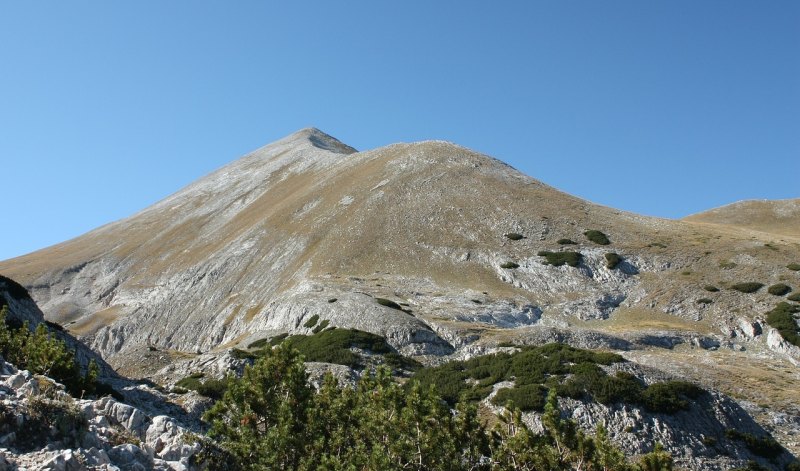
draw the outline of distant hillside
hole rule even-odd
[[[800,199],[789,199],[785,200],[750,200],[738,202],[685,217],[684,221],[734,226],[747,229],[787,236],[800,237]]]

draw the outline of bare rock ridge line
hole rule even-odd
[[[797,374],[800,350],[767,323],[767,313],[800,289],[800,244],[793,230],[797,221],[796,200],[737,205],[676,221],[642,216],[597,205],[562,192],[521,173],[501,161],[445,141],[402,143],[360,152],[312,127],[257,149],[132,216],[100,227],[78,238],[0,263],[0,272],[24,285],[50,321],[61,325],[124,374],[173,381],[194,368],[220,374],[230,350],[282,334],[313,334],[311,318],[330,327],[357,329],[382,336],[397,353],[430,363],[494,352],[500,344],[538,344],[559,340],[576,346],[619,350],[630,360],[741,398],[752,406],[755,419],[795,453],[800,449],[800,380]],[[735,288],[745,282],[763,285],[750,293]],[[785,294],[773,294],[775,284],[789,287]]]

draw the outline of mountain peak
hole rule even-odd
[[[285,141],[306,141],[317,148],[341,154],[352,154],[358,150],[343,143],[334,137],[314,127],[308,127],[299,130],[283,139]]]

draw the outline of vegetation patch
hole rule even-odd
[[[328,327],[329,323],[329,320],[325,319],[313,329],[312,330],[312,334],[316,334],[324,330]]]
[[[270,344],[270,339],[268,338],[264,338],[255,341],[249,344],[248,344],[247,348],[250,349],[259,348],[263,348]]]
[[[710,292],[718,292],[720,291],[718,287],[711,285],[707,285],[703,287],[704,290]]]
[[[668,381],[661,383],[656,383],[649,386],[645,389],[642,395],[642,401],[646,409],[652,412],[672,414],[681,410],[688,410],[689,408],[691,399],[696,399],[705,391],[695,384],[684,381]]]
[[[28,369],[31,373],[46,375],[63,384],[72,396],[79,397],[86,395],[93,395],[97,394],[99,368],[94,361],[90,361],[86,373],[82,372],[73,350],[68,349],[65,343],[52,335],[43,323],[38,325],[34,331],[30,330],[27,321],[20,326],[11,327],[7,321],[8,308],[4,305],[0,311],[0,354],[7,361],[13,364],[20,369]]]
[[[546,403],[546,399],[548,390],[544,386],[536,384],[530,384],[517,387],[500,389],[492,399],[493,404],[501,406],[506,406],[510,403],[515,407],[523,411],[543,411]]]
[[[626,361],[617,354],[578,349],[564,344],[549,344],[540,347],[524,346],[514,353],[500,353],[478,357],[464,361],[452,361],[439,366],[424,368],[416,372],[412,379],[419,381],[424,388],[432,386],[451,405],[461,400],[480,401],[491,393],[493,385],[501,381],[514,381],[514,387],[501,389],[492,400],[496,405],[503,405],[510,400],[515,406],[525,410],[541,410],[548,390],[553,390],[560,396],[576,398],[590,398],[603,404],[622,403],[639,404],[654,412],[671,413],[688,408],[691,401],[704,391],[700,388],[687,382],[674,381],[646,386],[633,375],[624,372],[608,375],[601,366]]]
[[[539,251],[537,255],[545,258],[544,265],[561,266],[566,264],[572,267],[578,267],[583,256],[578,252],[567,251],[561,252]]]
[[[519,265],[517,263],[513,262],[505,262],[501,264],[500,267],[504,269],[514,269],[519,268]]]
[[[738,283],[731,286],[731,289],[744,293],[754,293],[760,290],[764,285],[763,283],[755,282],[744,282],[742,283]]]
[[[792,291],[791,287],[787,285],[782,283],[772,285],[768,287],[768,293],[777,296],[783,296],[787,294]]]
[[[518,409],[505,410],[491,431],[479,415],[475,405],[464,402],[455,405],[455,413],[432,388],[427,388],[412,380],[401,386],[384,367],[364,374],[355,387],[339,387],[333,375],[327,375],[318,389],[310,384],[301,358],[295,350],[282,346],[273,350],[246,369],[240,381],[232,382],[224,396],[202,417],[209,426],[209,440],[205,440],[203,453],[210,462],[208,468],[247,471],[278,469],[462,470],[561,469],[672,470],[672,458],[657,445],[654,451],[639,458],[639,463],[629,462],[622,452],[611,443],[604,427],[598,426],[594,434],[583,433],[574,422],[561,416],[557,397],[551,389],[544,401],[542,417],[542,432],[536,433],[527,428]],[[521,401],[538,401],[542,388],[532,385],[527,388],[532,394]]]
[[[326,301],[329,303],[334,303],[338,301],[338,299],[336,298],[331,298]]]
[[[723,269],[732,269],[736,267],[737,265],[736,263],[728,260],[724,260],[726,261],[722,261],[719,263],[719,267]]]
[[[785,302],[781,302],[772,310],[768,312],[766,320],[769,325],[777,330],[786,341],[796,346],[800,347],[800,330],[797,323],[794,318],[794,314],[800,313],[800,306],[791,304]]]
[[[587,238],[589,240],[599,245],[608,245],[611,243],[607,236],[602,232],[598,230],[588,230],[583,233]]]
[[[363,364],[361,356],[351,349],[358,349],[384,355],[392,353],[392,349],[381,336],[353,329],[326,329],[328,320],[324,320],[316,326],[314,334],[309,336],[303,335],[295,335],[284,337],[282,343],[286,346],[298,350],[304,357],[307,362],[322,362],[346,365],[355,368],[361,368]],[[256,357],[265,356],[273,347],[272,346],[253,353]],[[395,358],[390,360],[396,364],[400,363],[399,359]],[[184,383],[178,386],[187,387]]]
[[[713,300],[709,298],[701,298],[696,301],[697,304],[709,304],[713,303]]]
[[[613,252],[605,253],[606,265],[607,269],[614,269],[622,262],[622,258],[618,254]]]
[[[557,243],[561,245],[577,245],[577,243],[570,239],[567,238],[557,239]]]
[[[741,432],[735,429],[726,430],[726,436],[731,439],[743,442],[746,446],[753,454],[764,457],[771,460],[775,460],[784,452],[783,447],[774,439],[768,436],[764,437],[760,437],[747,433]]]
[[[791,301],[800,302],[800,292],[797,292],[787,297],[787,299]]]
[[[525,237],[524,235],[517,233],[509,233],[505,234],[505,237],[511,240],[517,241],[518,240],[524,239]]]
[[[314,327],[317,323],[319,319],[319,315],[315,314],[304,323],[304,327],[309,328],[310,328]]]
[[[205,375],[201,372],[197,372],[176,382],[173,392],[180,393],[180,391],[185,392],[189,390],[197,391],[201,395],[214,399],[220,399],[224,394],[228,386],[228,378],[219,379],[211,378],[203,380]]]
[[[794,271],[800,271],[800,263],[791,263],[787,265],[787,267],[788,269]]]

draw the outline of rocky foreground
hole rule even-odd
[[[140,409],[118,401],[109,396],[94,400],[73,398],[65,392],[63,386],[44,376],[34,375],[25,370],[19,370],[9,363],[0,361],[0,470],[177,470],[193,469],[192,458],[200,449],[199,440],[173,418],[164,415],[150,416]]]

